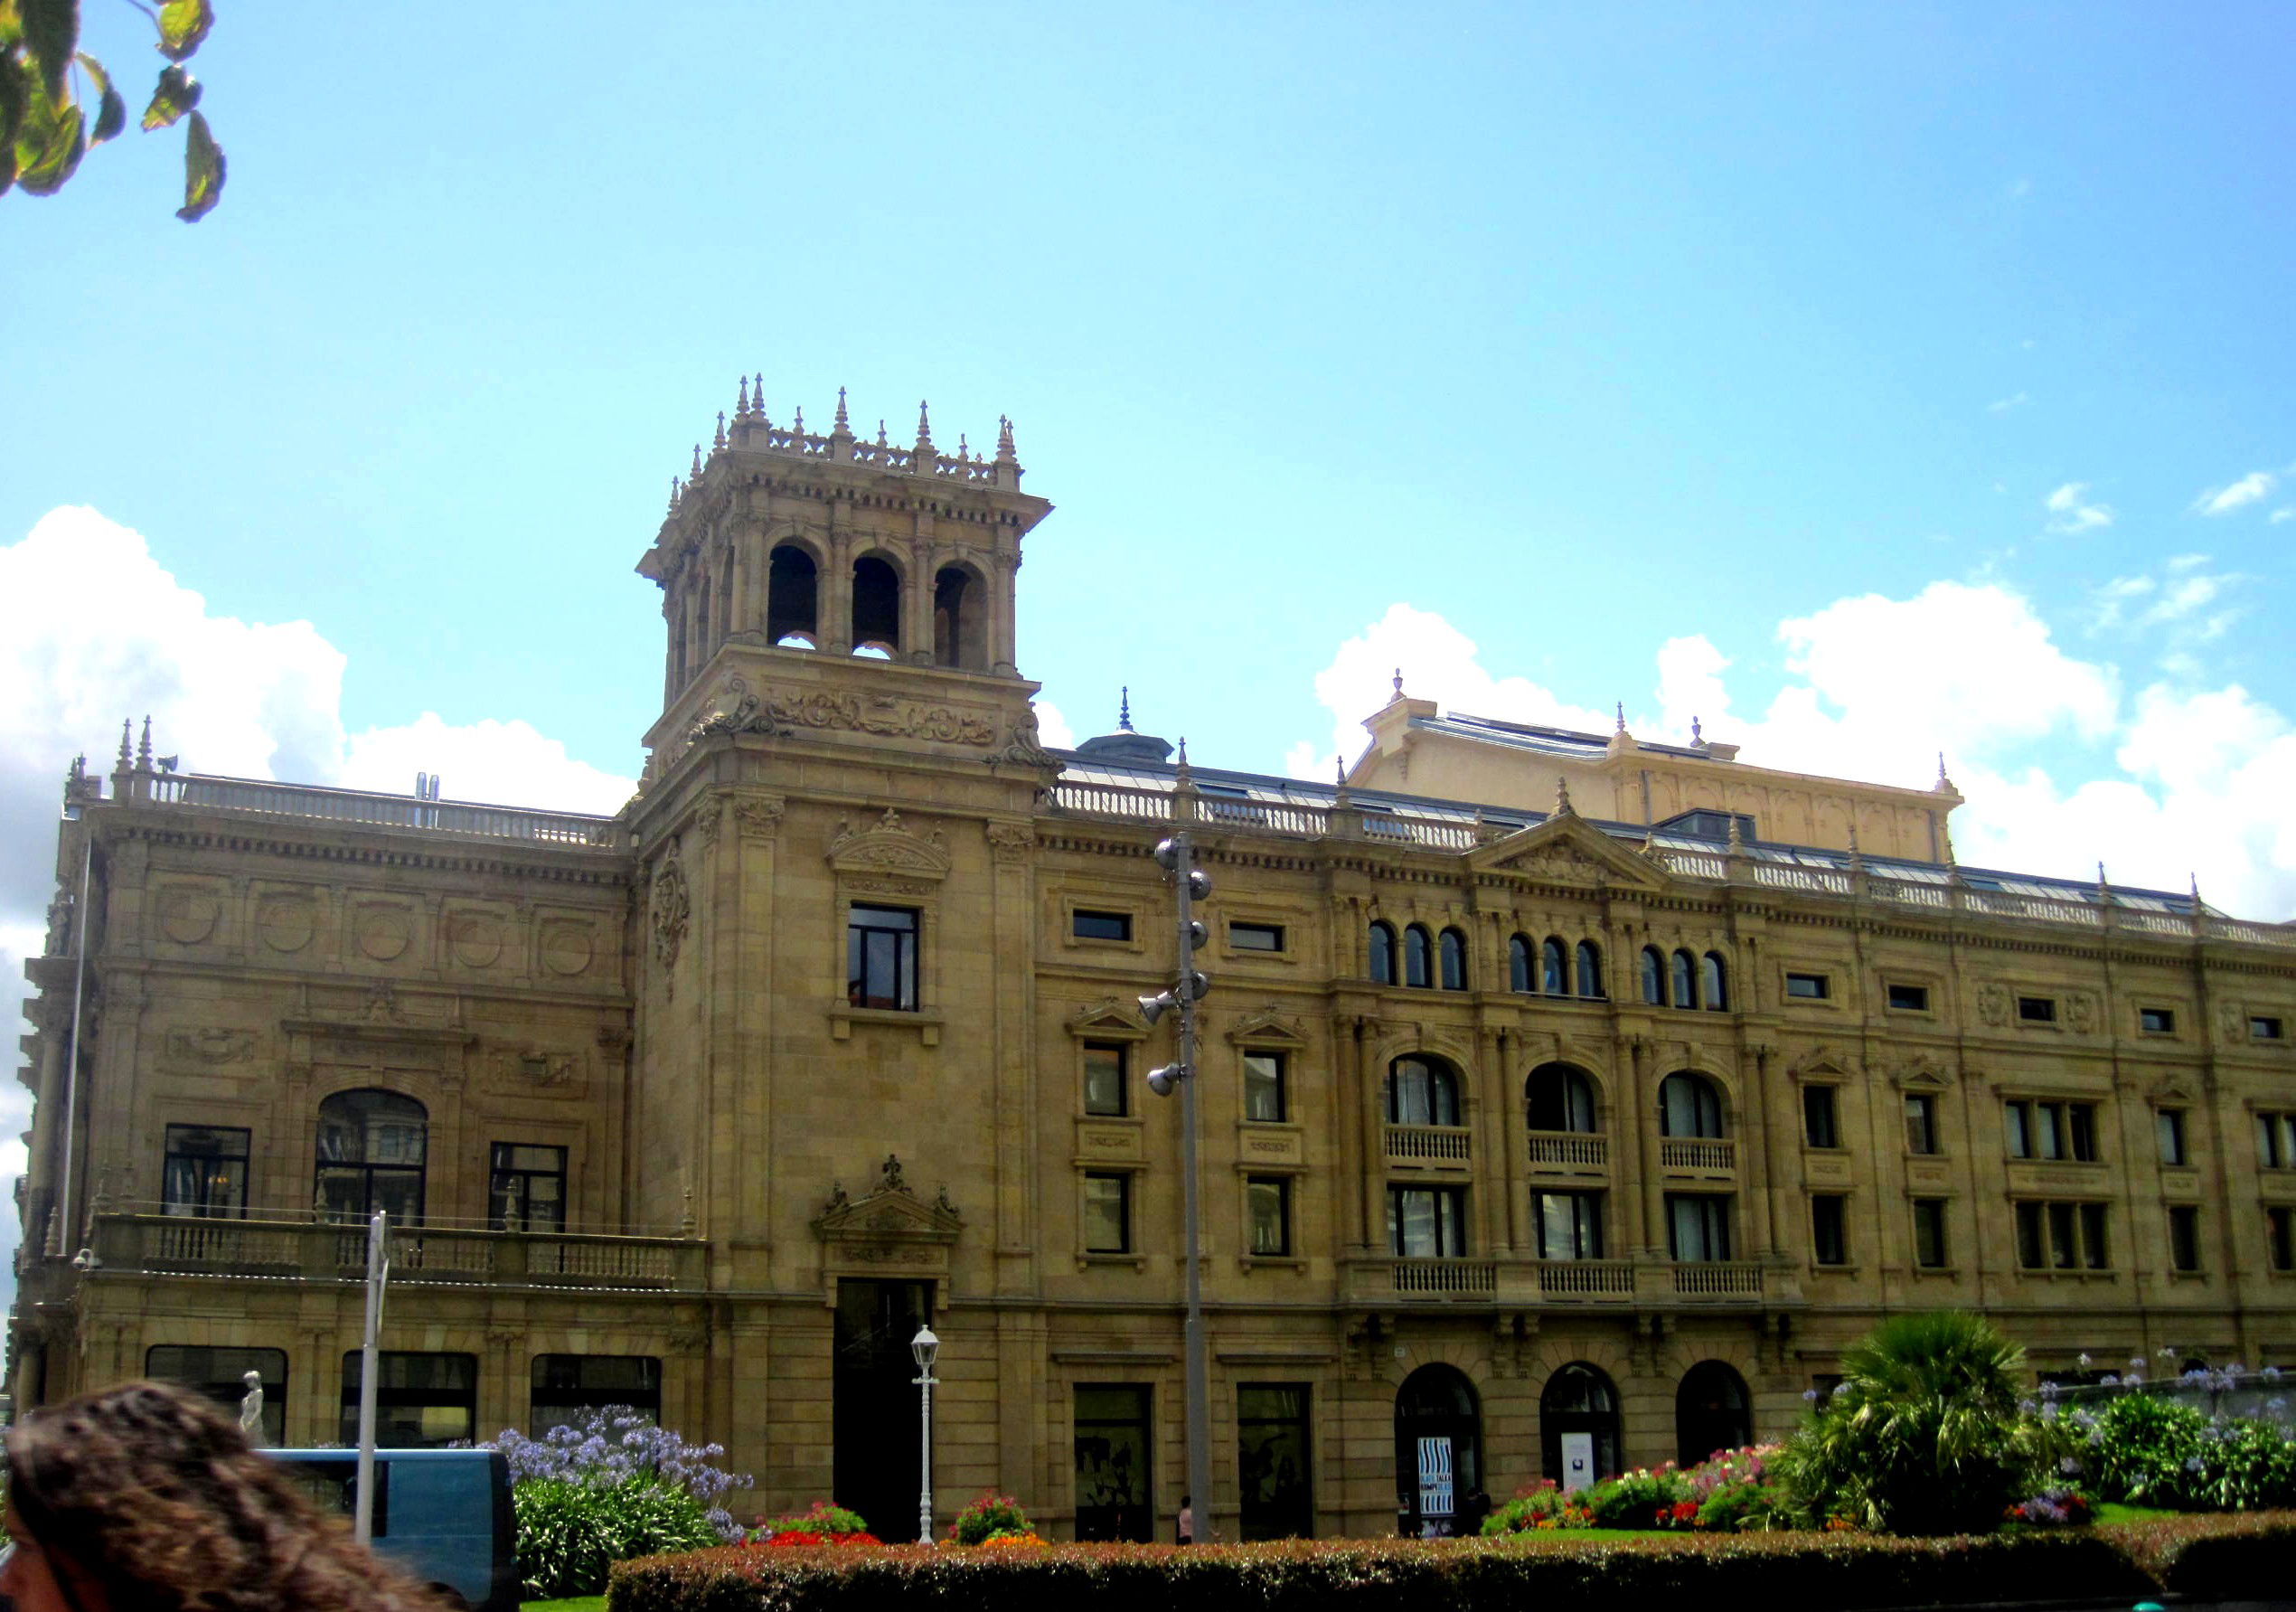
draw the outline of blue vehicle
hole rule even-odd
[[[516,1530],[507,1462],[500,1452],[484,1449],[377,1449],[373,1456],[376,1487],[372,1515],[372,1549],[458,1606],[478,1612],[517,1612],[521,1596],[515,1549]],[[267,1449],[261,1453],[284,1464],[322,1508],[353,1516],[357,1495],[357,1452],[334,1449]]]

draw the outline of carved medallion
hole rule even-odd
[[[578,921],[561,920],[546,923],[541,933],[541,957],[543,966],[550,973],[564,977],[577,976],[588,970],[595,957],[595,941],[590,926]]]
[[[466,967],[480,968],[490,966],[498,960],[503,948],[503,927],[495,916],[481,912],[457,914],[452,922],[450,946],[456,960]]]
[[[385,962],[396,959],[407,950],[412,937],[411,924],[404,910],[381,906],[361,908],[354,921],[354,933],[360,950],[369,958]]]
[[[158,913],[161,929],[167,938],[182,945],[195,945],[208,938],[214,929],[221,913],[220,905],[212,894],[201,890],[176,886],[162,894]]]
[[[315,915],[312,901],[296,896],[273,896],[265,899],[259,907],[257,930],[263,946],[275,952],[289,955],[299,951],[310,943],[315,932]]]

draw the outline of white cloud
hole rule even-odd
[[[2272,492],[2278,480],[2272,472],[2257,469],[2225,486],[2204,492],[2195,502],[2193,508],[2204,515],[2221,516],[2263,499]]]
[[[2279,524],[2296,519],[2296,507],[2283,507],[2274,510],[2269,518],[2269,523]]]
[[[2238,583],[2250,580],[2239,572],[2211,573],[2204,570],[2211,557],[2189,552],[2167,559],[2160,577],[2145,574],[2117,578],[2091,592],[2092,629],[2168,627],[2177,646],[2207,642],[2220,636],[2244,611],[2244,606],[2223,603]],[[2174,673],[2185,676],[2192,670],[2188,656],[2174,655]]]
[[[1998,400],[1987,405],[1989,412],[2002,413],[2028,404],[2031,401],[2028,392],[2021,391],[2012,395]]]
[[[1039,742],[1048,748],[1064,749],[1075,749],[1077,739],[1071,725],[1061,711],[1049,701],[1039,697],[1033,706],[1039,727]]]
[[[2044,504],[2050,515],[2047,528],[2053,533],[2073,534],[2112,525],[2115,515],[2108,504],[2086,502],[2084,497],[2088,483],[2068,483],[2061,485],[2047,495]]]

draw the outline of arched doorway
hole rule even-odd
[[[1618,1397],[1608,1377],[1598,1369],[1586,1362],[1572,1362],[1555,1372],[1542,1390],[1540,1409],[1545,1474],[1565,1490],[1580,1489],[1621,1470]]]
[[[1455,1531],[1469,1495],[1482,1489],[1479,1404],[1466,1376],[1448,1365],[1431,1364],[1416,1371],[1398,1389],[1395,1404],[1396,1467],[1399,1533],[1416,1538],[1429,1531],[1446,1537]]]
[[[1679,1464],[1686,1468],[1704,1461],[1717,1451],[1738,1448],[1752,1443],[1748,1395],[1742,1379],[1731,1366],[1717,1361],[1706,1361],[1691,1367],[1678,1385],[1676,1412]]]

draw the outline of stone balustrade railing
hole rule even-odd
[[[522,1231],[444,1228],[426,1224],[393,1231],[391,1247],[393,1281],[468,1283],[478,1286],[699,1291],[704,1285],[706,1245],[694,1239],[548,1231]],[[220,1277],[263,1277],[334,1282],[362,1275],[366,1258],[366,1229],[318,1219],[245,1220],[99,1211],[96,1214],[94,1249],[105,1269]]]

